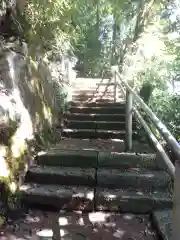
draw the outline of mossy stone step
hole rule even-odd
[[[151,170],[155,170],[160,169],[158,166],[158,162],[156,159],[156,154],[140,154],[132,153],[110,152],[99,152],[98,157],[98,165],[101,169],[101,167],[106,168],[127,169],[130,168],[142,168]]]
[[[149,190],[156,189],[166,189],[170,188],[171,184],[171,178],[169,174],[163,171],[154,171],[152,170],[150,171],[146,169],[134,168],[132,170],[132,168],[124,170],[116,169],[107,169],[103,168],[97,170],[97,183],[98,187],[111,188],[124,188],[124,189],[129,187],[140,188]]]
[[[102,77],[98,78],[91,78],[77,77],[75,83],[80,83],[78,82],[82,83],[81,82],[85,84],[90,84],[90,85],[95,83],[95,84],[99,83],[103,83],[107,84],[111,82],[112,82],[112,80],[108,78],[100,78]]]
[[[125,113],[125,109],[124,107],[104,106],[97,106],[95,107],[71,107],[67,110],[71,113],[90,113],[94,114],[92,113],[103,114],[123,114]]]
[[[70,129],[85,129],[102,130],[100,129],[106,130],[110,130],[108,131],[115,130],[124,130],[125,128],[125,121],[123,122],[116,122],[98,121],[85,121],[79,120],[81,121],[74,120],[70,120],[68,121],[64,121],[65,126]],[[133,128],[134,130],[136,125],[133,121]]]
[[[68,138],[72,138],[89,139],[124,139],[125,137],[125,131],[123,130],[118,131],[116,130],[102,130],[84,129],[70,129],[64,128],[62,131],[62,137]],[[133,140],[137,138],[137,135],[135,131],[133,134]]]
[[[83,121],[71,120],[69,121],[65,121],[65,124],[66,128],[73,129],[92,129],[93,131],[96,130],[96,122],[94,121]]]
[[[53,150],[48,150],[45,152],[41,152],[37,155],[35,160],[37,164],[42,165],[56,166],[79,167],[85,167],[90,168],[97,167],[98,161],[98,152],[94,150],[73,150],[69,149],[65,150],[57,149],[51,149]]]
[[[67,167],[62,167],[42,166],[37,166],[29,169],[26,175],[25,181],[28,182],[33,182],[41,184],[53,184],[68,185],[68,186],[72,185],[77,185],[94,187],[96,184],[95,173],[95,169],[91,168],[87,168]]]
[[[89,96],[91,97],[96,96],[96,97],[98,96],[103,97],[109,95],[114,96],[114,88],[110,87],[112,88],[107,89],[104,87],[102,87],[98,89],[95,88],[89,89],[84,90],[86,89],[78,90],[80,89],[77,89],[73,90],[72,96],[74,97],[75,96]],[[117,93],[116,97],[117,96],[121,96],[122,94],[120,90],[118,90]]]
[[[109,103],[114,103],[114,99],[113,95],[109,96],[110,95],[106,95],[102,98],[101,96],[96,96],[95,94],[94,98],[92,95],[92,97],[88,96],[80,96],[72,97],[72,100],[75,101],[83,101],[81,102],[88,101],[93,101],[97,103],[106,103],[104,104]]]
[[[64,115],[64,118],[68,120],[85,121],[110,121],[115,122],[116,120],[116,122],[120,121],[121,122],[125,122],[125,115],[123,114],[91,114],[75,113],[69,113]]]
[[[113,211],[128,212],[142,214],[148,213],[154,210],[161,209],[165,209],[171,207],[172,207],[172,198],[171,194],[167,191],[148,191],[144,189],[129,189],[131,188],[123,189],[115,189],[97,188],[95,197],[96,199],[96,210],[99,211]]]
[[[93,90],[93,88],[89,88],[73,89],[73,95],[76,94],[74,95],[84,94],[84,95],[88,94],[92,94],[101,93],[102,94],[111,92],[114,93],[114,88],[113,86],[109,86],[108,89],[104,86],[101,87],[98,88],[98,90],[96,86]],[[120,89],[118,92],[121,93]]]
[[[92,108],[97,107],[105,107],[110,108],[117,107],[123,109],[125,109],[125,104],[124,102],[108,103],[109,102],[105,103],[90,102],[74,101],[70,101],[69,104],[69,108],[74,107],[78,107],[82,106],[88,108],[86,107],[91,107],[89,108],[94,107]]]
[[[86,94],[81,93],[79,94],[73,93],[72,96],[72,100],[77,101],[75,100],[79,101],[82,100],[82,101],[90,99],[95,99],[104,100],[104,102],[110,100],[108,99],[112,99],[114,102],[114,93],[112,92],[106,92],[105,94],[102,92],[98,92],[92,93],[94,92],[90,92]],[[120,94],[117,93],[117,98]]]
[[[124,130],[125,128],[125,121],[123,122],[107,122],[105,118],[104,121],[97,121],[96,124],[96,130],[102,130],[100,129],[107,130]],[[133,129],[135,129],[136,124],[137,123],[133,122]]]
[[[94,189],[92,188],[73,186],[69,186],[49,185],[30,183],[26,183],[20,187],[20,192],[22,201],[28,204],[38,204],[56,207],[59,209],[70,211],[74,210],[89,211],[93,211],[94,207]]]

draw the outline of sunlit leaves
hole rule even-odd
[[[62,45],[63,41],[69,41],[70,37],[69,36],[67,40],[67,34],[71,34],[72,28],[70,22],[71,21],[70,14],[72,7],[71,1],[66,0],[46,0],[42,1],[38,0],[30,0],[26,6],[25,13],[27,19],[31,26],[32,35],[31,38],[31,44],[35,47],[39,47],[43,48],[47,46],[51,46],[52,44],[52,49],[58,49],[59,46],[61,52],[65,46]],[[59,33],[59,36],[56,34]],[[61,44],[58,43],[61,42]]]

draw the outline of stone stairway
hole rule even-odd
[[[96,138],[105,139],[111,139],[109,138],[121,139],[125,137],[125,104],[119,91],[119,89],[116,93],[118,102],[114,103],[114,88],[113,84],[109,82],[110,80],[104,78],[103,83],[101,79],[92,79],[88,86],[88,79],[86,79],[87,84],[84,79],[77,79],[73,86],[74,91],[73,94],[73,101],[69,103],[69,108],[67,113],[65,117],[64,126],[65,124],[62,135],[67,138],[85,138],[98,139]],[[135,139],[136,131],[135,133],[136,125],[134,120],[133,124],[134,134]]]
[[[93,211],[102,210],[141,213],[146,213],[156,209],[164,209],[172,206],[170,187],[170,178],[168,174],[158,166],[158,162],[154,154],[117,153],[112,153],[88,150],[72,150],[50,149],[45,153],[39,154],[36,159],[37,166],[31,167],[27,173],[24,185],[21,186],[22,195],[24,200],[29,203],[38,203],[56,207],[65,210],[74,210]]]
[[[82,86],[85,80],[79,79],[74,86],[73,98],[68,110],[64,117],[64,127],[62,133],[62,139],[60,143],[38,154],[35,159],[35,165],[30,168],[26,175],[24,183],[20,188],[23,201],[29,204],[38,204],[52,206],[62,210],[73,211],[73,210],[92,211],[110,211],[138,213],[148,213],[157,210],[167,209],[172,207],[172,185],[170,175],[166,172],[162,162],[151,148],[145,144],[139,143],[134,134],[133,152],[129,153],[125,152],[124,144],[125,130],[125,104],[118,92],[118,102],[112,103],[113,87],[103,95],[102,91],[108,88],[107,83],[101,86],[100,80],[91,80],[91,85],[87,86],[89,82],[86,83],[86,89]],[[134,133],[136,130],[136,124],[134,119],[133,125]],[[97,89],[97,85],[100,89],[100,94]]]

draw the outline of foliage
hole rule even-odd
[[[156,113],[159,117],[166,125],[167,127],[171,132],[177,139],[179,142],[180,140],[180,96],[178,95],[169,95],[165,92],[166,93],[161,92],[157,92],[155,95],[155,98],[152,98],[151,103],[152,108],[156,111]]]
[[[73,36],[73,28],[71,24],[70,25],[71,19],[71,13],[73,6],[70,0],[53,0],[55,1],[47,0],[43,1],[37,0],[33,0],[27,2],[24,12],[24,14],[29,23],[30,27],[27,32],[27,39],[33,48],[35,48],[41,52],[47,51],[60,52],[64,52],[69,49],[70,41],[70,37],[72,33]]]
[[[179,129],[178,110],[180,105],[179,97],[169,90],[169,87],[174,88],[174,80],[179,81],[180,71],[180,47],[179,43],[180,23],[179,11],[180,7],[179,1],[149,0],[135,0],[131,1],[125,0],[121,1],[117,0],[58,0],[32,0],[27,2],[24,13],[30,27],[27,31],[26,35],[29,42],[36,51],[48,54],[60,54],[67,53],[68,55],[74,53],[78,60],[76,67],[80,75],[93,76],[102,76],[104,69],[110,69],[111,65],[118,65],[120,73],[125,80],[133,80],[135,88],[138,92],[144,82],[148,82],[153,86],[154,90],[149,104],[158,115],[176,136],[179,137]]]

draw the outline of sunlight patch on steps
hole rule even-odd
[[[40,153],[39,151],[37,155],[39,156],[47,154],[47,152],[45,151],[40,151]]]
[[[58,222],[59,222],[59,226],[66,226],[71,224],[72,217],[71,216],[69,220],[68,217],[59,217]],[[77,219],[77,224],[81,226],[85,226],[85,224],[83,218],[84,217],[79,217],[78,221]],[[80,211],[73,211],[80,216],[82,215],[82,212]]]
[[[106,222],[108,217],[112,216],[111,215],[110,213],[97,212],[95,213],[89,213],[89,220],[93,223],[98,222],[98,223],[102,222]]]
[[[114,232],[113,236],[119,239],[121,239],[125,233],[125,231],[121,229],[117,229],[115,233]]]
[[[124,140],[120,139],[109,139],[113,142],[120,142],[124,143]]]
[[[53,230],[51,229],[43,229],[41,230],[36,232],[36,235],[40,237],[48,238],[52,238],[53,236]],[[69,232],[68,231],[64,229],[60,229],[59,232],[60,230],[60,237],[63,237],[69,234]]]
[[[90,191],[86,193],[84,192],[80,192],[75,194],[74,193],[72,197],[74,198],[78,197],[82,198],[85,197],[90,200],[93,200],[94,196],[94,195],[93,191]]]
[[[59,220],[58,221],[60,226],[64,226],[68,225],[68,218],[66,217],[59,217]]]

